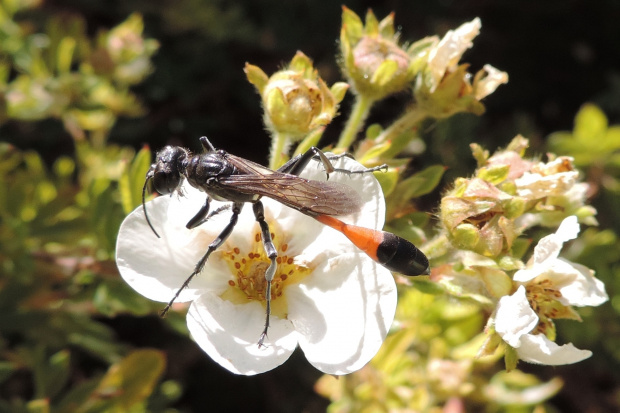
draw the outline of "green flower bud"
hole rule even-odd
[[[464,223],[457,226],[451,235],[455,244],[464,249],[471,250],[475,248],[478,243],[480,239],[480,232],[477,227],[468,223]]]
[[[318,75],[309,58],[299,51],[292,60],[287,69],[276,72],[270,78],[257,66],[246,64],[244,71],[249,81],[254,85],[261,96],[264,108],[266,125],[274,131],[293,137],[302,137],[318,128],[329,124],[336,115],[338,105],[345,95],[348,85],[342,82],[336,83],[330,89]]]

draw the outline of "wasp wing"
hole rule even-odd
[[[219,177],[218,182],[222,185],[229,186],[240,192],[256,194],[270,198],[308,215],[346,215],[357,212],[361,209],[361,199],[354,189],[344,184],[334,182],[310,180],[289,174],[277,172],[245,159],[229,155],[229,159],[241,173],[223,177]]]

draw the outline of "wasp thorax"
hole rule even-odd
[[[157,153],[156,160],[153,170],[153,185],[156,191],[163,195],[171,193],[180,185],[182,177],[181,174],[183,167],[182,163],[187,159],[188,155],[187,151],[180,147],[167,146]]]

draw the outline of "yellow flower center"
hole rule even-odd
[[[560,293],[549,279],[544,279],[540,281],[531,283],[526,286],[526,295],[532,309],[536,312],[539,317],[539,322],[532,334],[543,334],[547,335],[548,332],[553,330],[554,327],[552,319],[558,318],[566,311],[566,307],[557,300],[562,297],[561,291]]]
[[[226,242],[227,249],[223,246],[219,253],[230,269],[231,278],[228,282],[229,288],[220,296],[236,304],[242,304],[255,299],[265,305],[266,299],[266,286],[265,273],[271,262],[265,253],[259,226],[256,224],[253,236],[253,241],[249,250],[243,250]],[[276,260],[277,268],[272,282],[271,297],[271,314],[281,318],[287,318],[287,306],[285,290],[290,285],[298,283],[313,271],[308,265],[295,263],[295,256],[287,254],[289,247],[287,241],[278,236],[282,233],[275,223],[270,222],[269,227],[276,230],[270,234],[278,255]]]

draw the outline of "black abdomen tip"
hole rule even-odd
[[[379,245],[377,249],[378,262],[390,270],[409,276],[426,275],[430,275],[430,268],[428,259],[417,247],[410,242],[389,232],[383,232],[383,240]]]

